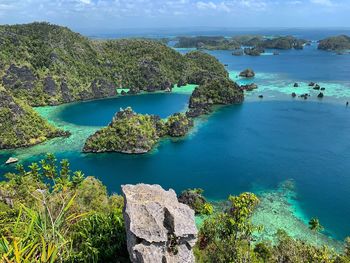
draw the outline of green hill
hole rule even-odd
[[[69,133],[59,130],[50,125],[43,119],[29,106],[19,100],[14,98],[0,86],[0,127],[1,131],[0,136],[0,149],[5,149],[29,146],[37,144],[51,138],[62,136],[68,136]]]
[[[8,26],[0,26],[0,80],[5,88],[15,96],[26,101],[31,105],[54,105],[79,100],[83,100],[115,96],[117,87],[129,88],[133,94],[142,90],[149,91],[170,89],[181,80],[182,83],[200,80],[189,76],[199,72],[202,76],[204,71],[209,74],[214,74],[203,69],[203,63],[199,64],[192,61],[192,56],[184,56],[160,42],[142,39],[102,40],[91,40],[66,28],[46,23],[32,23],[32,24]],[[207,55],[199,53],[195,57],[200,57],[207,62],[216,64],[217,74],[222,76],[227,74],[223,66],[215,59]]]

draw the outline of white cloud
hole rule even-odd
[[[196,3],[197,8],[200,9],[217,9],[217,5],[212,2],[204,2],[200,1]]]

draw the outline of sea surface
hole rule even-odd
[[[36,108],[40,114],[56,125],[71,131],[72,135],[69,139],[59,138],[30,148],[7,151],[0,151],[0,163],[4,163],[9,156],[19,157],[22,163],[29,164],[42,158],[46,152],[55,153],[58,158],[66,158],[70,160],[72,169],[82,170],[86,175],[94,175],[106,184],[110,193],[120,193],[120,184],[149,183],[159,184],[166,188],[172,188],[179,192],[188,188],[199,187],[205,189],[205,195],[212,200],[224,200],[231,194],[238,194],[245,191],[252,191],[268,197],[264,199],[264,221],[268,211],[272,221],[274,217],[269,204],[284,195],[268,193],[280,193],[281,186],[287,182],[293,185],[293,195],[287,197],[282,203],[290,206],[290,215],[281,217],[281,226],[289,224],[293,219],[307,227],[307,221],[312,217],[318,217],[325,228],[324,234],[340,241],[350,234],[350,110],[344,103],[350,99],[350,55],[337,55],[331,52],[318,51],[315,43],[301,51],[297,50],[281,51],[279,56],[271,55],[274,50],[269,50],[266,55],[258,57],[240,56],[232,56],[232,51],[209,51],[226,65],[232,79],[240,83],[256,82],[260,89],[246,95],[246,100],[243,104],[217,108],[213,114],[198,119],[192,133],[182,139],[166,139],[161,141],[154,151],[143,155],[127,155],[115,153],[103,154],[85,154],[81,152],[85,139],[99,128],[108,124],[119,109],[130,106],[139,113],[157,114],[164,118],[176,112],[185,111],[191,91],[195,87],[178,88],[172,93],[159,93],[128,96],[50,107]],[[247,81],[236,76],[244,68],[253,68],[257,73],[255,78]],[[310,81],[316,82],[325,88],[323,100],[317,98],[319,91],[314,91],[307,86]],[[291,98],[292,91],[298,94],[310,93],[310,99]],[[13,166],[0,165],[0,174],[14,170]],[[299,82],[300,88],[293,88],[293,82]],[[181,53],[189,52],[189,49],[180,49]],[[265,99],[258,99],[258,95],[263,95]],[[317,31],[314,36],[323,34]]]

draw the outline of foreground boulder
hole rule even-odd
[[[131,261],[148,263],[159,262],[196,262],[192,250],[196,242],[197,231],[194,218],[194,212],[191,208],[184,204],[179,203],[175,192],[171,189],[166,192],[160,185],[153,185],[139,184],[137,185],[126,185],[122,186],[122,190],[125,202],[123,215],[124,214],[127,236],[127,246]]]

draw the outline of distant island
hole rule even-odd
[[[340,36],[335,36],[326,38],[320,41],[319,42],[318,49],[322,50],[326,50],[342,52],[343,51],[350,50],[350,37],[346,35],[338,35]]]
[[[291,36],[279,36],[268,38],[263,36],[257,35],[244,35],[240,36],[229,37],[217,36],[208,36],[186,37],[177,37],[178,42],[175,45],[176,48],[193,48],[209,50],[236,50],[236,55],[239,54],[237,50],[242,50],[243,52],[243,47],[253,48],[254,50],[258,50],[258,54],[263,53],[265,49],[280,49],[284,50],[291,49],[303,49],[304,45],[309,43],[309,41]],[[254,53],[250,53],[248,49],[244,49],[244,53],[248,55],[255,55]]]

